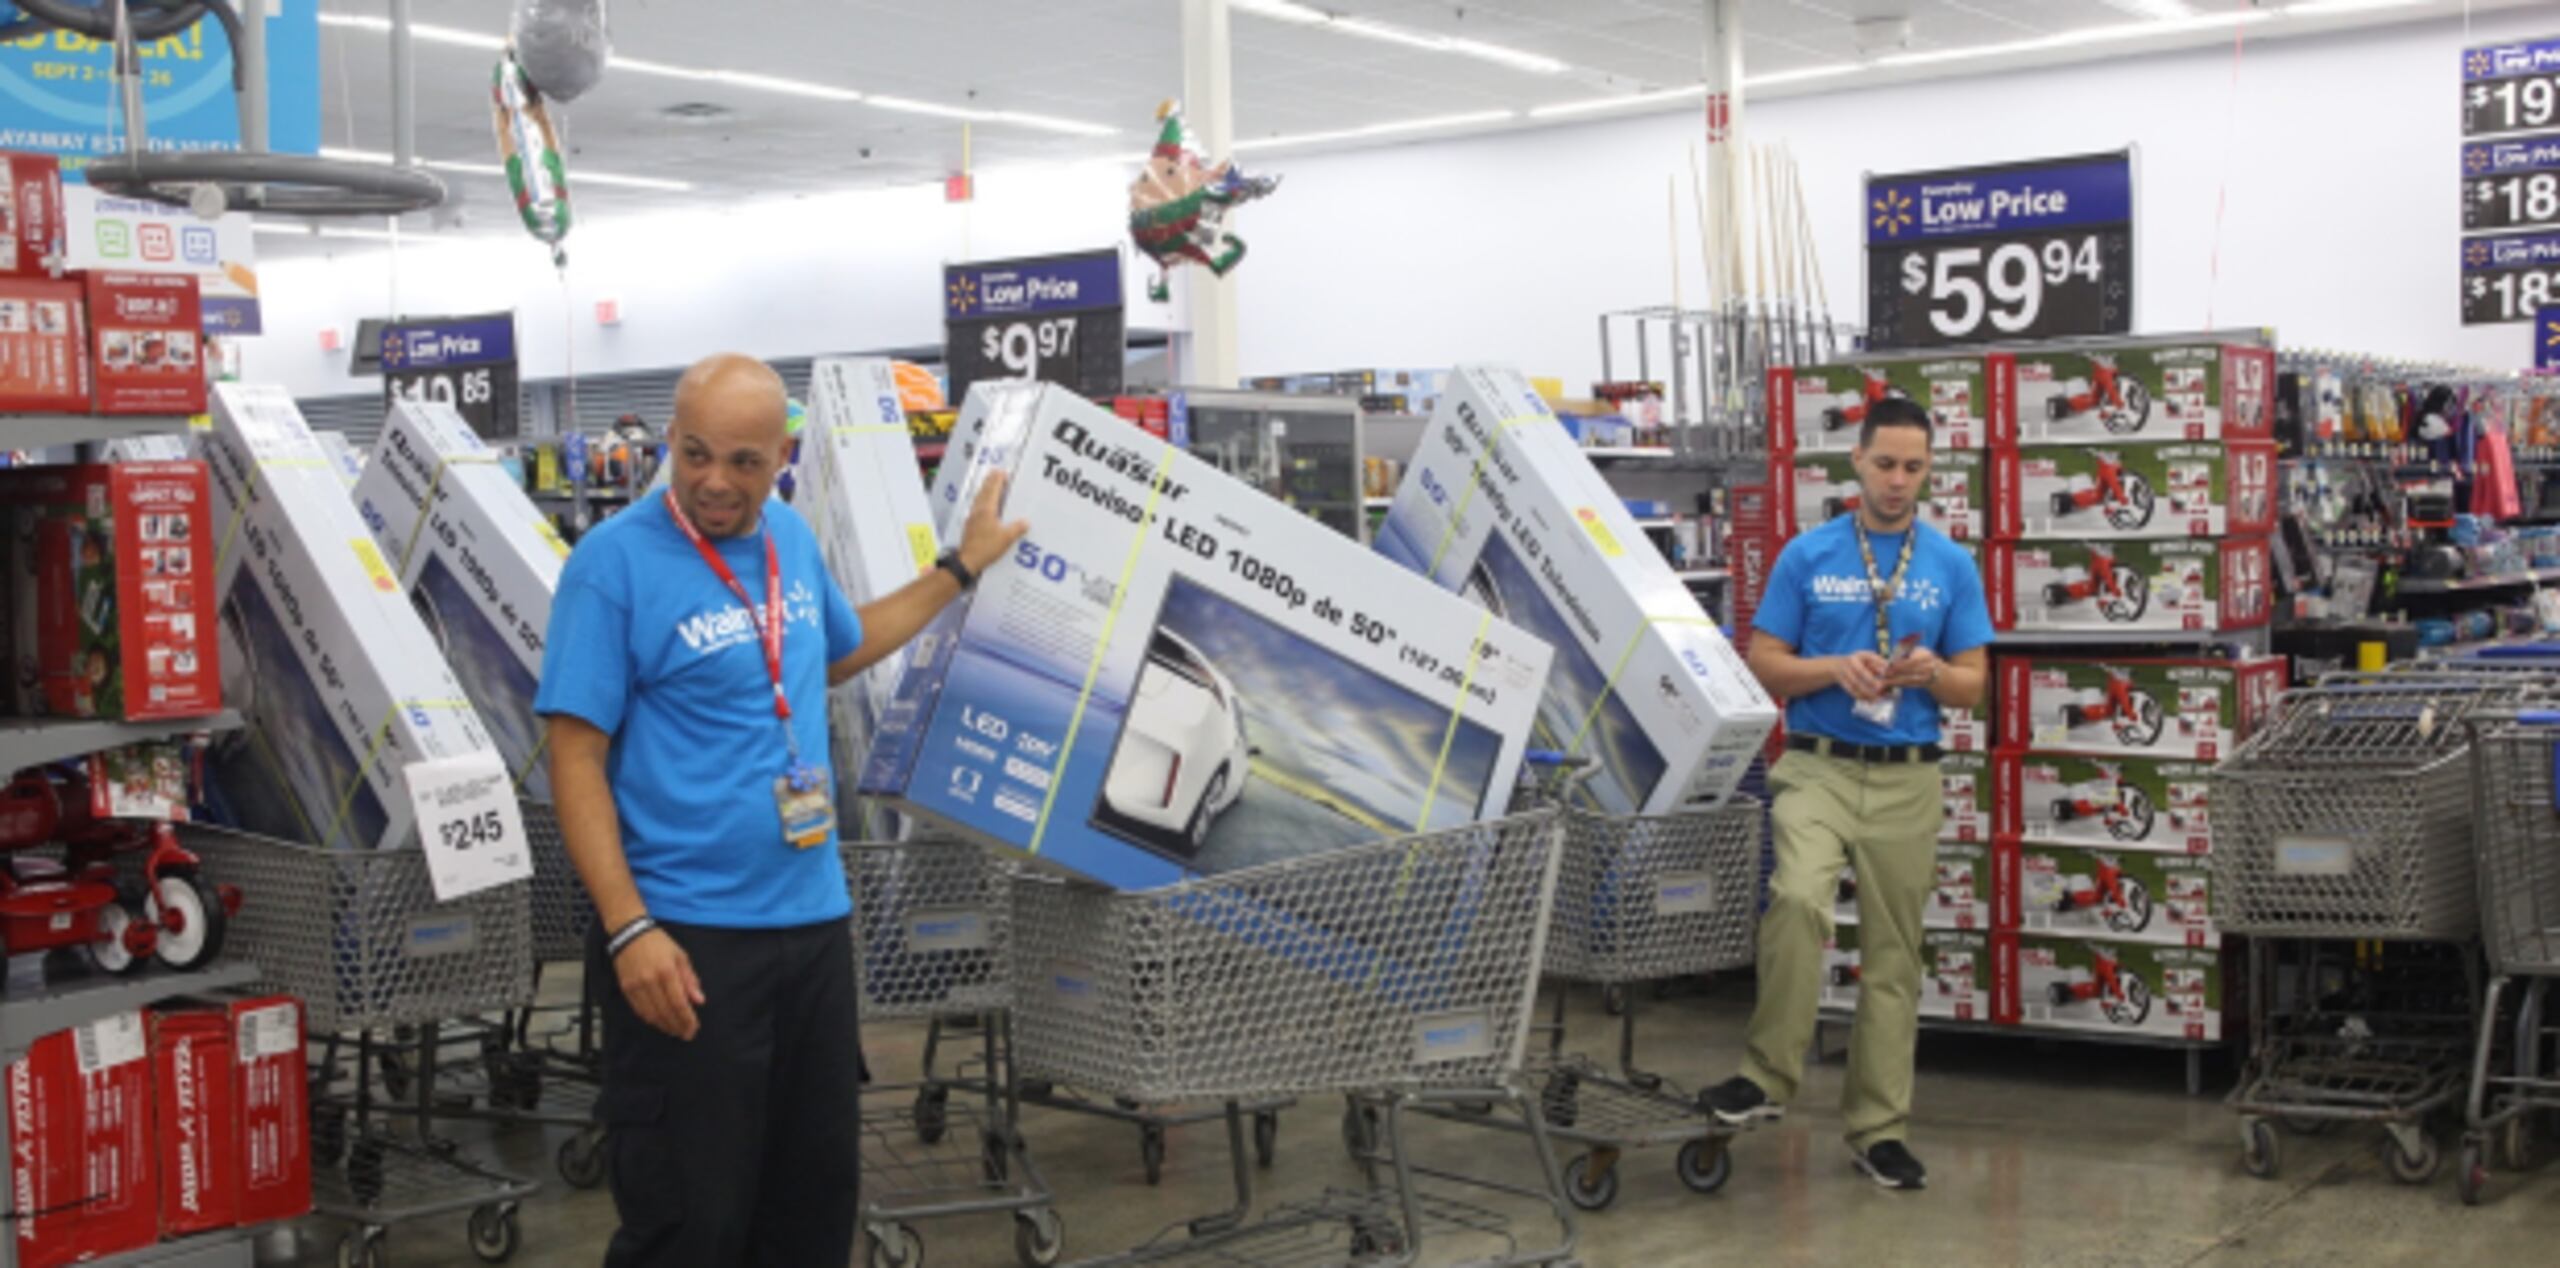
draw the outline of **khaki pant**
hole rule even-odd
[[[1921,913],[1934,876],[1935,844],[1944,814],[1940,768],[1934,763],[1870,764],[1789,750],[1769,771],[1776,863],[1758,939],[1758,1002],[1748,1033],[1744,1074],[1780,1105],[1797,1095],[1816,1022],[1839,875],[1845,862],[1855,867],[1859,916],[1860,985],[1842,1104],[1849,1142],[1859,1148],[1905,1136],[1911,1095],[1923,950]]]

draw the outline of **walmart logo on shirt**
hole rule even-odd
[[[1819,575],[1811,579],[1812,596],[1816,602],[1871,604],[1873,591],[1868,579],[1860,576]],[[1937,610],[1946,604],[1946,593],[1938,581],[1928,578],[1908,578],[1897,594],[1897,603],[1909,605],[1924,613]]]
[[[732,602],[722,609],[697,613],[678,623],[676,632],[697,655],[708,655],[756,640],[761,634],[761,608],[753,609]],[[816,593],[804,581],[794,581],[786,588],[785,601],[786,620],[790,624],[818,628],[819,622]]]

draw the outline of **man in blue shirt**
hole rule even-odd
[[[1922,908],[1934,874],[1935,841],[1942,821],[1940,708],[1977,706],[1985,689],[1992,628],[1978,570],[1964,550],[1917,517],[1931,462],[1932,419],[1918,404],[1897,397],[1876,403],[1864,421],[1854,459],[1861,490],[1858,508],[1789,542],[1773,569],[1755,619],[1747,663],[1772,696],[1787,701],[1787,751],[1769,772],[1776,860],[1758,947],[1759,994],[1741,1074],[1700,1094],[1701,1107],[1731,1125],[1776,1118],[1798,1090],[1814,1028],[1838,879],[1845,862],[1856,873],[1860,988],[1843,1099],[1848,1142],[1859,1169],[1888,1189],[1921,1189],[1926,1172],[1905,1144],[1922,977]]]
[[[812,529],[788,505],[767,499],[785,459],[787,399],[780,377],[752,358],[724,354],[696,363],[678,384],[669,434],[669,486],[585,535],[565,566],[552,610],[536,710],[546,717],[552,781],[566,848],[599,914],[589,950],[589,981],[603,983],[603,1090],[599,1105],[619,1223],[606,1264],[706,1268],[849,1264],[853,1253],[859,1164],[857,996],[847,886],[839,855],[825,692],[892,653],[1009,551],[1026,526],[998,522],[1002,477],[987,480],[958,543],[931,572],[856,613],[826,570]]]

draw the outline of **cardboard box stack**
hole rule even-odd
[[[217,532],[204,463],[182,460],[30,467],[0,472],[0,556],[7,557],[6,629],[0,636],[10,665],[8,709],[18,714],[125,720],[190,718],[219,712],[223,698],[211,573]]]
[[[1553,655],[1541,641],[1464,599],[1415,584],[1410,573],[1104,410],[1053,386],[1009,396],[971,440],[971,469],[936,502],[945,517],[966,505],[988,473],[1011,472],[1004,514],[1034,526],[1013,557],[921,634],[876,733],[858,790],[1124,890],[1500,815],[1506,809]],[[965,428],[988,398],[974,390],[962,413]]]

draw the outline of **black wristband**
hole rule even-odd
[[[610,935],[606,948],[609,961],[618,959],[620,954],[641,937],[660,927],[651,915],[643,914]]]
[[[962,562],[956,549],[950,549],[943,552],[935,561],[935,566],[953,576],[963,593],[973,589],[978,576]]]

